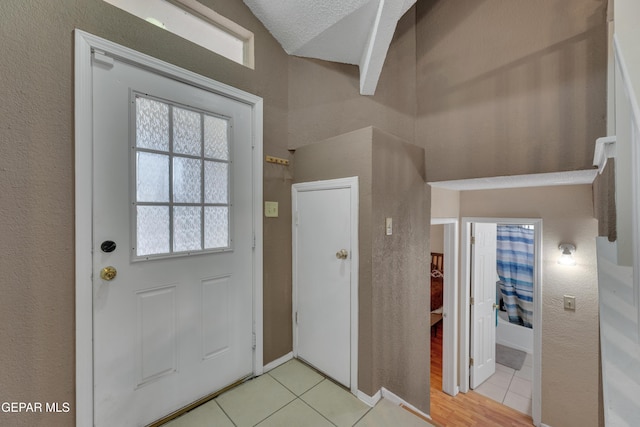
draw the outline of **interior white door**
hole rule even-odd
[[[474,389],[495,373],[495,349],[496,329],[495,308],[497,271],[496,273],[497,224],[481,223],[473,223],[473,230],[474,242],[472,246],[472,262],[471,289],[472,300],[471,311],[471,355],[473,363],[470,369],[470,387]]]
[[[248,105],[159,75],[119,60],[112,60],[94,53],[93,66],[93,228],[94,346],[94,426],[138,426],[145,425],[253,373],[253,281],[251,265],[253,256],[252,215],[252,146],[251,110]]]
[[[295,231],[295,260],[296,308],[294,330],[297,345],[294,351],[297,356],[347,387],[351,385],[351,270],[352,266],[351,227],[351,202],[352,192],[349,187],[323,190],[299,191],[294,199]]]

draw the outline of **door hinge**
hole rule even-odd
[[[471,297],[470,300],[470,305],[474,305],[474,297]]]
[[[470,358],[469,361],[470,366],[474,366],[474,359],[472,358]]]
[[[299,225],[299,213],[300,212],[296,211],[294,217],[296,227],[297,226]]]
[[[471,236],[471,243],[472,245],[475,244],[475,236]]]
[[[254,231],[253,233],[253,237],[252,248],[255,249],[256,247],[256,236]]]
[[[298,324],[298,312],[295,312],[295,323]]]
[[[256,334],[254,333],[252,333],[252,349],[256,349]]]

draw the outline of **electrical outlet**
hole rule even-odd
[[[576,308],[575,301],[575,296],[568,295],[564,295],[564,306],[565,310],[574,310],[574,312]]]
[[[393,229],[393,227],[392,218],[388,217],[385,221],[385,233],[387,236],[392,235]]]

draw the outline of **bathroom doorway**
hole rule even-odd
[[[533,327],[533,352],[531,356],[531,414],[535,425],[539,424],[541,415],[540,407],[541,391],[541,331],[542,319],[541,300],[542,292],[541,269],[542,219],[504,218],[462,218],[461,235],[461,284],[459,305],[461,317],[460,339],[460,391],[467,392],[470,388],[470,381],[473,343],[472,317],[473,313],[472,301],[473,281],[473,243],[476,238],[473,227],[477,224],[512,225],[520,226],[524,225],[533,228],[533,239],[534,261],[533,274],[532,301],[531,305],[532,315],[531,323]],[[489,269],[495,268],[492,266],[485,266]],[[492,289],[495,296],[495,288]],[[495,259],[491,262],[496,263]]]

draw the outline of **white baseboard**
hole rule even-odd
[[[369,396],[363,392],[359,390],[358,391],[356,397],[360,400],[366,404],[371,407],[375,406],[382,396],[381,395],[381,390],[380,390],[373,396]]]
[[[269,363],[263,367],[263,372],[265,373],[293,359],[293,352],[289,352],[289,353]]]
[[[420,415],[430,420],[432,419],[430,415],[425,413],[403,399],[383,387],[381,390],[382,394],[382,397],[397,405],[402,405],[410,409]]]
[[[380,399],[384,398],[395,404],[399,406],[402,405],[407,408],[423,417],[427,419],[432,420],[431,416],[425,413],[392,392],[383,387],[373,396],[369,396],[361,391],[357,391],[357,398],[366,404],[371,407],[375,406]]]

